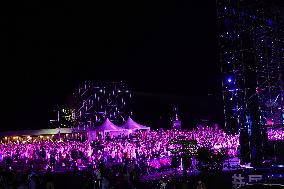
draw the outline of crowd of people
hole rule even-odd
[[[6,165],[10,165],[13,161],[23,162],[31,167],[38,165],[48,164],[53,171],[55,165],[60,165],[68,168],[74,164],[78,166],[86,166],[90,164],[98,165],[98,162],[103,161],[106,163],[123,163],[132,160],[136,163],[141,162],[145,162],[149,165],[158,159],[161,164],[170,164],[173,155],[175,155],[173,149],[181,148],[181,144],[171,142],[179,138],[196,141],[196,148],[205,147],[217,151],[221,149],[228,149],[229,156],[236,156],[238,147],[239,146],[238,135],[227,135],[222,129],[209,127],[200,127],[190,130],[157,130],[145,132],[138,131],[133,133],[129,136],[123,137],[115,137],[108,136],[104,138],[99,137],[94,141],[70,139],[67,137],[59,139],[49,137],[45,138],[33,137],[35,138],[29,137],[25,140],[16,140],[2,141],[0,145],[0,162],[5,161]]]
[[[188,141],[195,141],[195,146],[188,150],[192,150],[192,158],[196,155],[196,149],[203,148],[211,149],[215,152],[226,149],[225,151],[229,157],[236,157],[238,153],[239,139],[239,135],[229,135],[221,129],[217,127],[200,126],[190,130],[165,130],[137,131],[132,133],[128,136],[113,137],[109,135],[105,137],[98,137],[93,141],[88,141],[87,138],[81,137],[77,139],[65,137],[57,138],[53,136],[42,137],[28,137],[24,139],[15,138],[15,140],[2,140],[0,146],[0,165],[6,169],[37,170],[46,170],[52,172],[59,169],[64,170],[70,170],[91,169],[94,177],[96,177],[101,188],[108,184],[109,178],[115,175],[125,175],[128,179],[129,183],[135,183],[139,176],[149,174],[154,170],[166,168],[172,168],[174,158],[182,153],[184,145],[175,141],[187,140]]]

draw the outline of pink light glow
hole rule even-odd
[[[268,119],[266,123],[266,125],[271,125],[269,126],[273,125],[274,125],[274,124],[273,120],[269,119]]]

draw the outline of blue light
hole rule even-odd
[[[273,21],[270,19],[267,21],[269,26],[272,26],[273,25]]]
[[[232,78],[230,76],[227,80],[228,83],[231,83],[232,82]]]

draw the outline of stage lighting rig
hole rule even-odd
[[[266,1],[255,1],[221,0],[217,0],[217,14],[219,35],[218,36],[221,68],[223,77],[222,81],[225,122],[225,127],[229,133],[240,133],[241,152],[242,160],[251,162],[251,158],[258,162],[263,158],[265,153],[260,150],[265,148],[267,137],[266,129],[268,124],[283,125],[282,111],[283,109],[283,79],[284,45],[284,36],[283,7],[279,2],[274,0]]]

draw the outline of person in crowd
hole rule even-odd
[[[196,189],[206,189],[205,183],[200,180],[199,180],[196,185],[195,188]]]
[[[159,182],[160,188],[161,189],[166,189],[167,183],[163,181],[162,177]]]
[[[29,184],[28,189],[37,189],[37,179],[35,174],[32,174],[29,179]]]
[[[102,181],[102,176],[101,172],[99,168],[98,167],[95,171],[96,180],[97,184],[97,188],[100,189],[101,189]]]
[[[6,189],[7,188],[7,184],[6,180],[4,176],[4,172],[2,170],[0,173],[0,189]]]
[[[19,177],[17,189],[28,189],[28,186],[22,176],[20,177]]]
[[[54,189],[54,179],[51,172],[47,172],[45,176],[46,180],[45,189]]]
[[[55,162],[56,164],[55,154],[51,154],[50,157],[50,165],[51,171],[55,171]]]
[[[167,189],[176,189],[176,187],[174,179],[172,175],[170,175],[168,181],[167,185]]]
[[[109,179],[108,181],[107,177],[103,177],[102,180],[101,189],[109,189]]]

